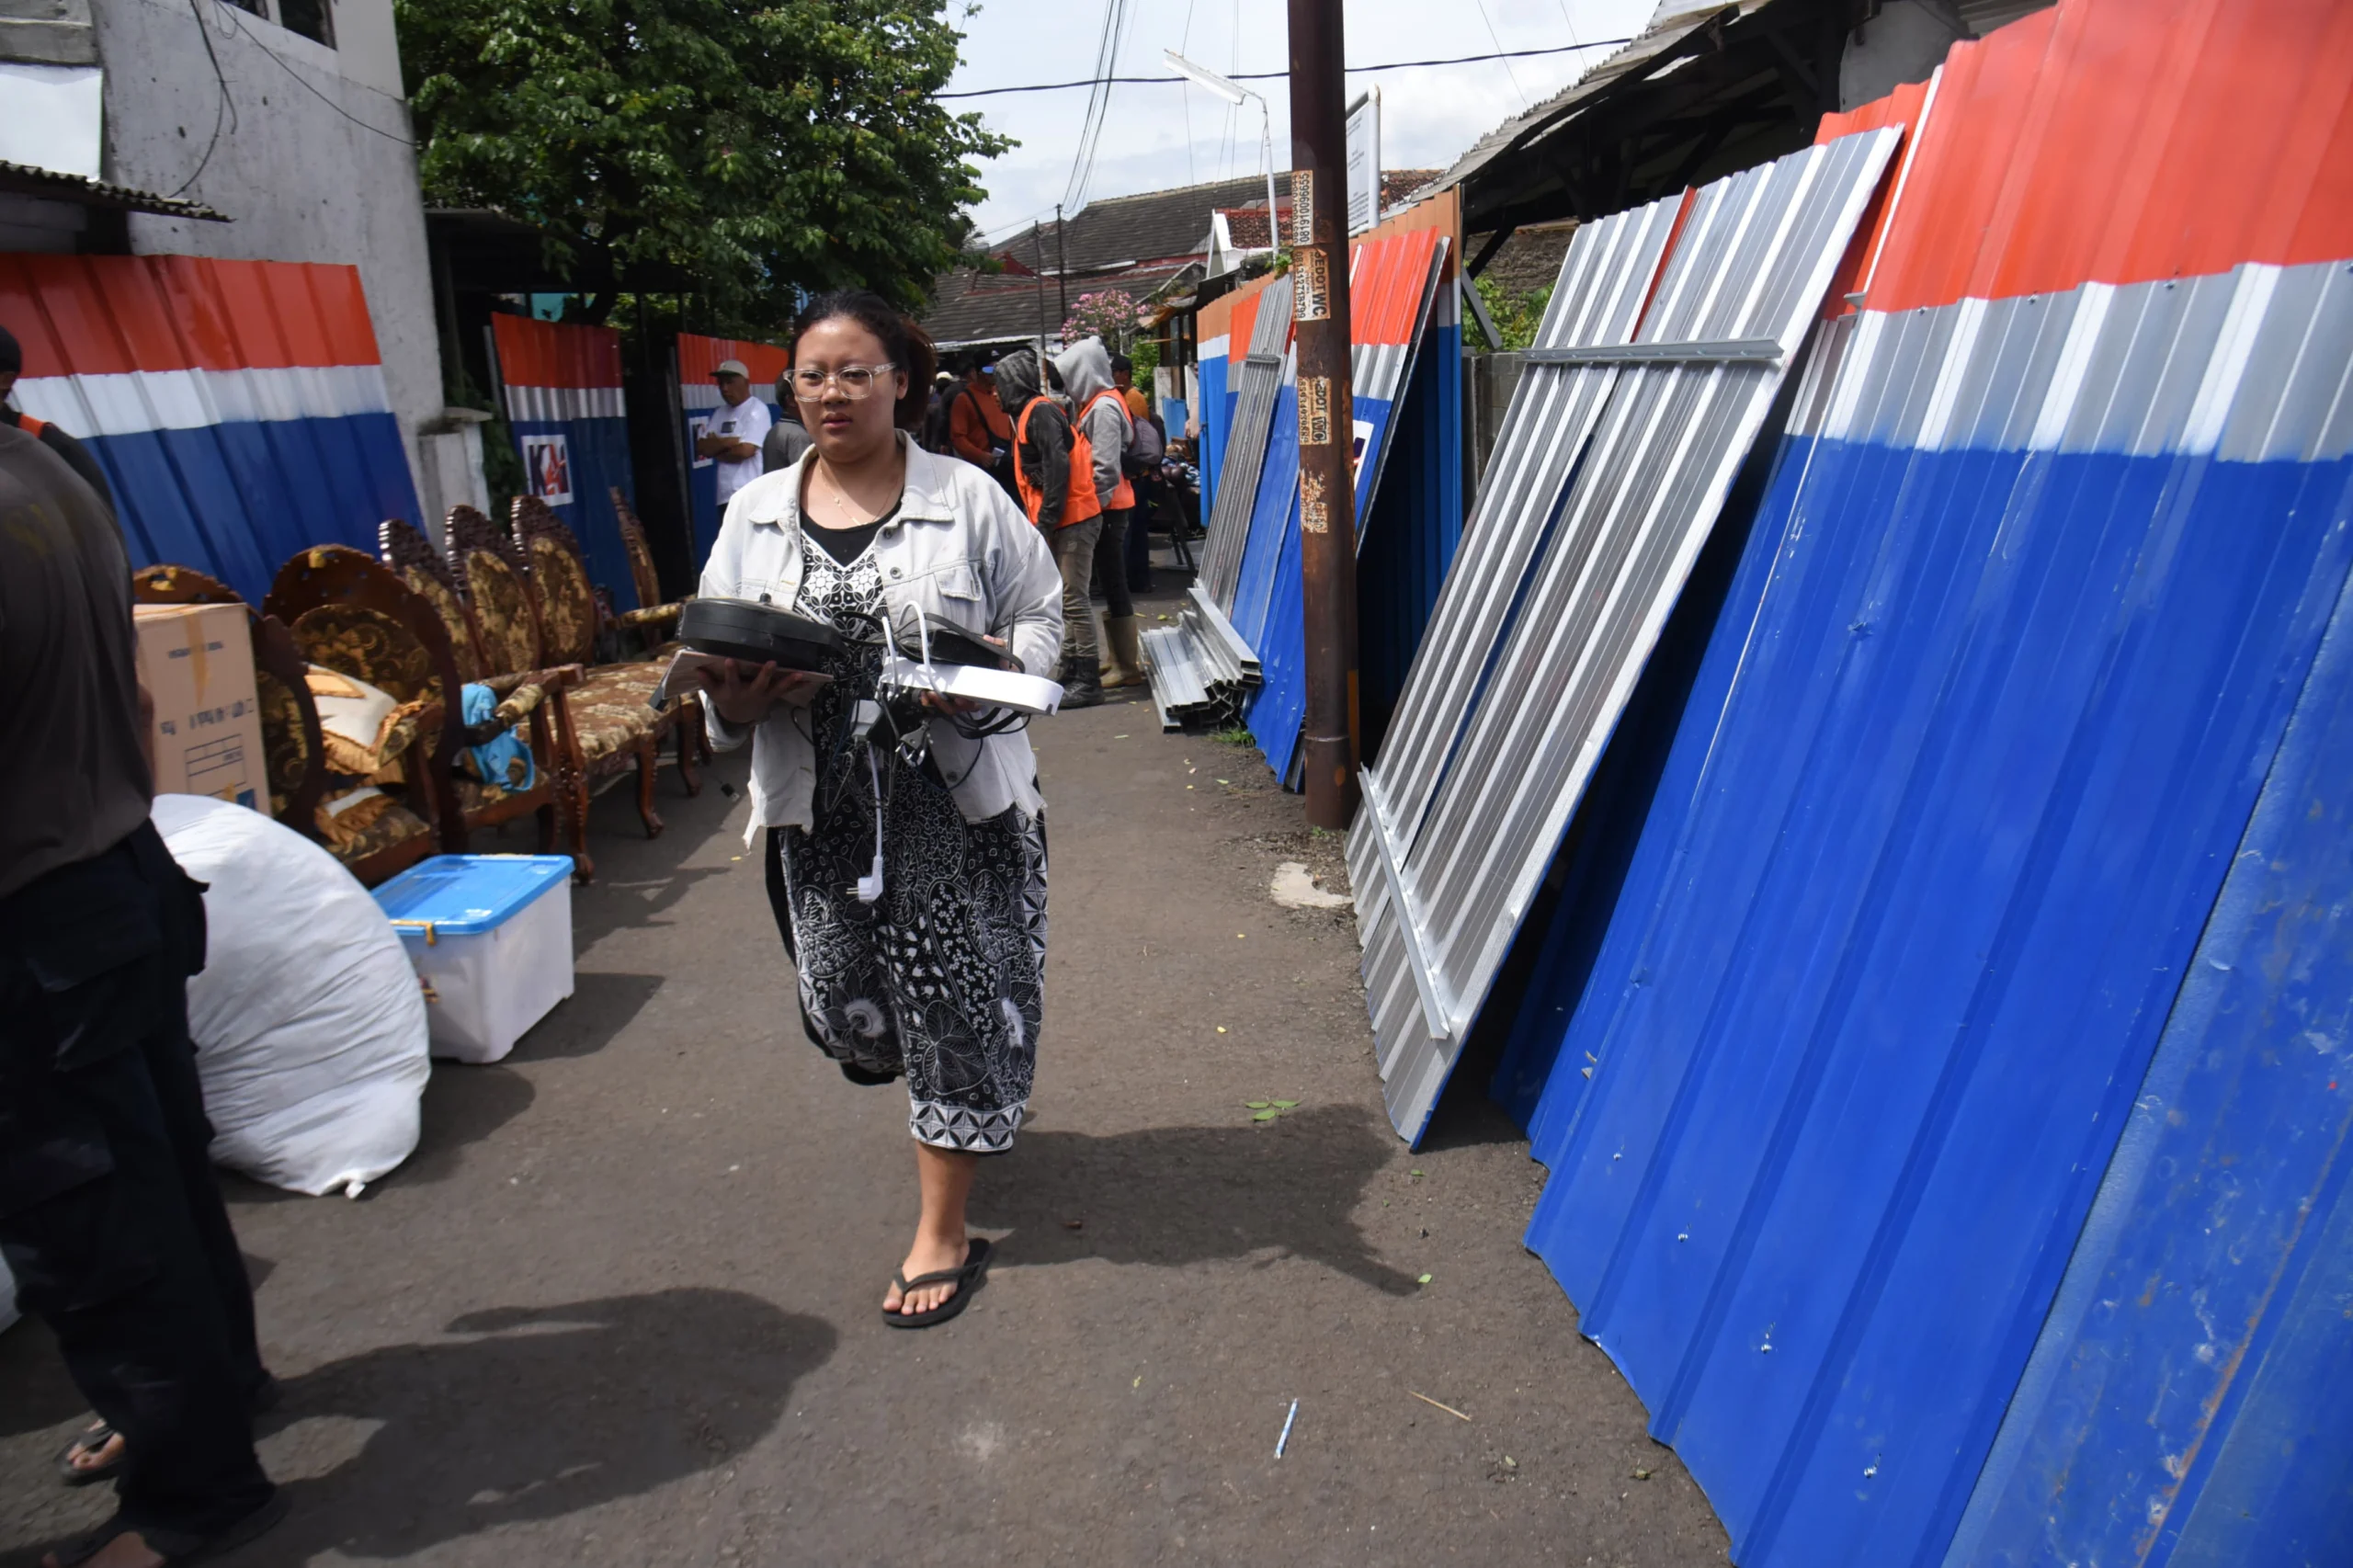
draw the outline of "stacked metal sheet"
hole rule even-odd
[[[1586,226],[1577,233],[1506,422],[1474,521],[1411,673],[1377,773],[1370,769],[1349,849],[1370,1010],[1391,1117],[1403,1135],[1417,1140],[1532,893],[1812,320],[1899,138],[1884,129],[1819,145],[1668,201]]]
[[[1246,305],[1256,312],[1249,324],[1246,353],[1236,370],[1236,407],[1201,556],[1201,567],[1175,624],[1147,631],[1142,639],[1154,703],[1165,731],[1189,723],[1229,723],[1238,721],[1249,691],[1261,678],[1256,653],[1233,629],[1229,618],[1265,466],[1269,433],[1290,378],[1291,279],[1279,278]]]

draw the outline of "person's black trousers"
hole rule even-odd
[[[210,1142],[187,1022],[185,980],[202,967],[205,937],[201,888],[182,872],[150,824],[103,855],[52,872],[0,902],[0,1250],[16,1279],[20,1304],[50,1325],[74,1381],[100,1417],[126,1438],[128,1462],[117,1487],[123,1523],[209,1537],[267,1504],[274,1493],[254,1452],[249,1405],[267,1381],[257,1349],[251,1287],[207,1153]]]

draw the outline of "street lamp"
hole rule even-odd
[[[1262,151],[1265,162],[1270,246],[1279,251],[1280,244],[1270,136],[1270,106],[1263,96],[1190,61],[1172,50],[1163,50],[1165,62],[1171,70],[1209,90],[1233,106],[1240,107],[1247,97],[1259,101],[1262,112]]]

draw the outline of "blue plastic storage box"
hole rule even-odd
[[[373,894],[400,934],[410,959],[427,987],[432,1054],[477,1063],[494,1062],[508,1054],[517,1040],[574,990],[570,886],[574,862],[563,856],[434,856],[377,888]]]

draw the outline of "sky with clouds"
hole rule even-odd
[[[1346,0],[1347,58],[1350,66],[1559,46],[1632,36],[1657,7],[1655,0]],[[1261,166],[1258,107],[1252,101],[1237,111],[1198,85],[1116,85],[1085,194],[1098,199],[1256,173]],[[1351,95],[1377,82],[1382,92],[1382,163],[1389,168],[1444,166],[1498,122],[1563,87],[1609,50],[1465,65],[1349,75]],[[968,12],[951,7],[966,38],[951,90],[1083,79],[1093,75],[1107,0],[982,0]],[[1083,89],[955,101],[950,107],[983,113],[989,127],[1017,138],[1021,145],[981,168],[987,199],[973,214],[983,232],[994,239],[1051,210],[1069,191],[1088,94]],[[1171,48],[1218,72],[1282,71],[1289,61],[1282,0],[1132,0],[1115,74],[1166,75],[1161,51]],[[1270,101],[1276,167],[1290,166],[1288,85],[1279,79],[1246,84]]]

